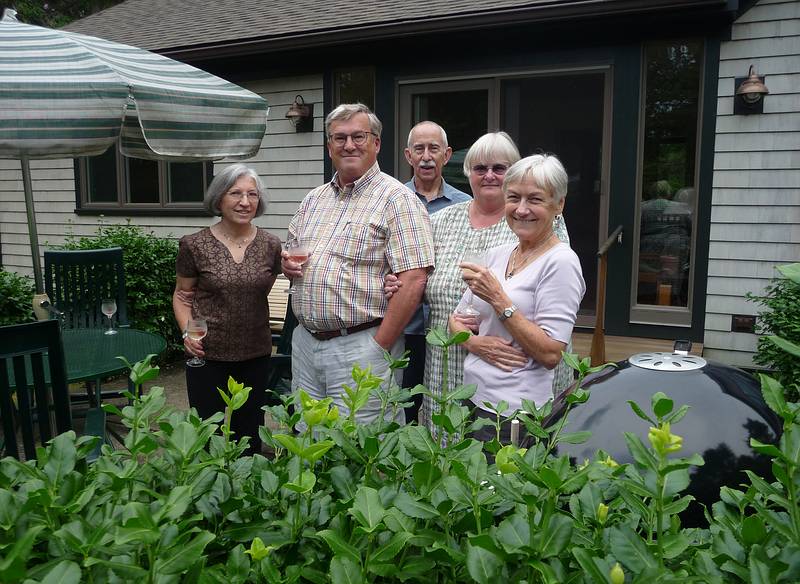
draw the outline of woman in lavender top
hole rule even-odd
[[[553,233],[553,219],[562,212],[567,189],[567,174],[559,160],[553,155],[534,155],[521,160],[508,169],[502,187],[505,199],[505,219],[519,241],[488,250],[485,266],[461,262],[462,276],[468,287],[458,307],[470,303],[481,313],[477,333],[465,343],[468,354],[464,363],[464,384],[476,384],[478,390],[472,399],[479,417],[493,417],[483,402],[494,404],[504,401],[509,405],[503,415],[508,415],[522,408],[522,399],[528,399],[540,406],[552,397],[553,372],[571,336],[579,305],[585,291],[585,285],[577,255]],[[470,324],[454,314],[449,321],[451,331],[467,330]],[[477,439],[489,439],[494,436],[494,428],[485,428],[486,436],[479,432]],[[502,348],[503,356],[491,353]]]

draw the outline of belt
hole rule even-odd
[[[322,341],[329,340],[369,329],[380,325],[382,321],[382,317],[374,320],[350,327],[346,328],[327,331],[308,331],[315,338]]]

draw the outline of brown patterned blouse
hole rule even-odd
[[[176,266],[178,276],[198,279],[191,312],[196,317],[204,317],[208,324],[208,333],[203,342],[207,359],[221,361],[243,361],[271,354],[271,335],[269,327],[269,309],[267,296],[280,270],[281,243],[277,237],[260,228],[247,248],[241,263],[236,263],[226,246],[214,237],[209,228],[180,238]]]

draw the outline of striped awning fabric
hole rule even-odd
[[[263,98],[232,83],[188,65],[145,50],[84,35],[23,24],[7,11],[0,23],[0,158],[59,158],[101,154],[119,139],[122,154],[139,158],[173,160],[190,160],[251,157],[257,152],[265,132],[268,106]]]

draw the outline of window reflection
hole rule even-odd
[[[336,71],[334,74],[334,106],[344,103],[352,103],[359,102],[364,104],[373,111],[375,110],[374,100],[375,90],[375,78],[374,69],[370,68],[355,68],[355,69]]]
[[[164,208],[176,203],[195,208],[201,207],[206,187],[210,179],[210,162],[198,162],[182,163],[145,160],[121,156],[117,148],[109,148],[106,152],[98,156],[80,158],[80,164],[87,181],[80,183],[82,202],[89,208],[134,208],[143,204]],[[126,178],[120,186],[117,179],[120,175]],[[167,178],[163,182],[161,178],[165,173]]]
[[[646,45],[646,56],[644,141],[640,207],[640,226],[637,304],[688,307],[692,252],[692,237],[695,207],[695,170],[702,47],[699,42],[657,42]]]

